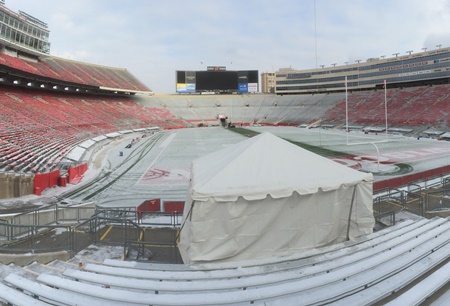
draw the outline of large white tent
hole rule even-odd
[[[303,250],[352,239],[361,235],[371,233],[374,225],[372,205],[372,191],[373,177],[371,173],[360,172],[308,151],[267,132],[192,161],[191,181],[184,210],[184,223],[181,231],[179,247],[183,260],[187,264],[233,261],[287,255]]]

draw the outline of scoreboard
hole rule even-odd
[[[215,93],[224,94],[231,93],[254,93],[258,91],[258,70],[252,70],[227,71],[225,66],[208,66],[206,71],[176,71],[176,89],[177,93]]]

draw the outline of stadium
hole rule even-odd
[[[344,65],[300,70],[284,67],[273,73],[273,93],[261,93],[258,70],[235,70],[222,66],[208,66],[206,70],[175,70],[174,94],[156,94],[125,68],[93,64],[50,55],[48,24],[24,12],[14,13],[2,3],[0,7],[0,160],[0,303],[8,305],[269,305],[445,305],[450,298],[449,256],[450,247],[449,224],[450,132],[450,47],[437,46],[429,51],[376,58]]]

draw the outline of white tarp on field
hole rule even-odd
[[[266,132],[193,161],[190,186],[184,211],[185,222],[181,231],[179,248],[184,262],[190,264],[244,260],[292,254],[299,251],[351,239],[372,232],[374,221],[372,209],[372,174],[360,172],[308,151]]]

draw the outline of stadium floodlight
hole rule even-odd
[[[406,51],[405,53],[409,53],[410,56],[413,51],[411,50],[410,51]]]
[[[379,57],[383,58],[381,59],[383,59],[387,56],[383,55]]]
[[[440,44],[435,46],[438,47],[436,48],[440,49],[442,45]]]
[[[324,65],[320,65],[321,68],[324,68],[326,66]]]
[[[394,53],[391,55],[395,55],[397,57],[399,57],[397,56],[401,53]]]
[[[362,60],[355,60],[356,63],[357,61],[358,65],[361,61]]]
[[[346,66],[347,64],[348,66],[348,62],[344,62]]]
[[[421,49],[425,52],[427,49],[425,46],[424,48]]]
[[[334,67],[338,64],[336,63],[330,64],[333,66]]]

